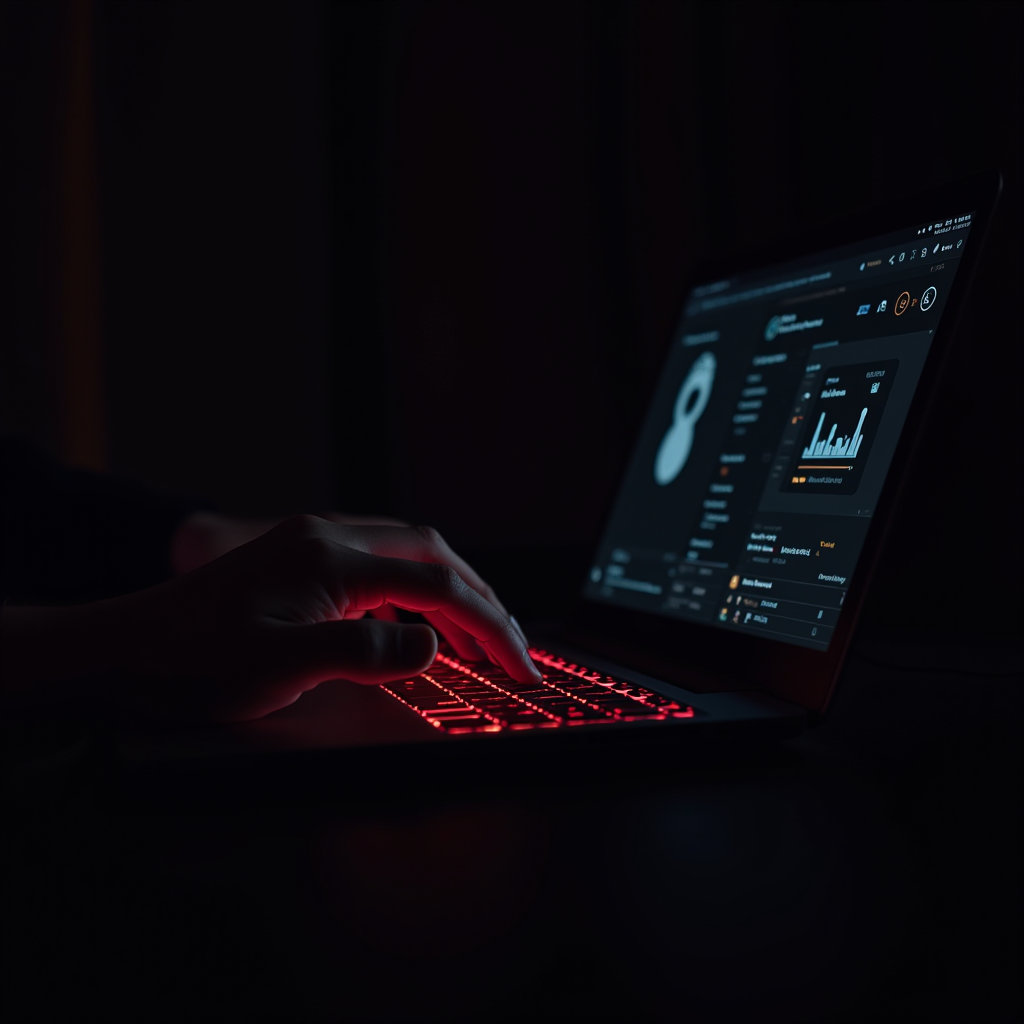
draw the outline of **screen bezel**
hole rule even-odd
[[[675,324],[680,323],[683,306],[695,286],[876,238],[942,216],[972,212],[971,239],[953,281],[863,546],[829,648],[823,652],[754,635],[604,603],[580,595],[568,631],[574,639],[610,659],[699,692],[745,689],[764,690],[821,715],[827,708],[884,543],[887,528],[900,495],[907,468],[924,427],[1002,185],[1000,172],[989,170],[856,212],[763,246],[695,266],[681,292]],[[633,452],[632,446],[618,473],[620,484],[612,493],[602,522],[607,524]],[[634,425],[637,438],[647,409]]]

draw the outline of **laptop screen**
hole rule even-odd
[[[587,600],[748,633],[822,651],[828,649],[952,282],[971,242],[972,210],[936,210],[942,217],[857,243],[697,285],[687,297],[649,409],[583,588]]]

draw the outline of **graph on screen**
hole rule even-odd
[[[857,490],[870,454],[899,365],[898,360],[890,359],[847,365],[824,366],[812,389],[803,397],[812,402],[805,424],[807,432],[793,448],[794,454],[781,489],[785,492],[851,494]]]
[[[821,435],[826,419],[826,413],[822,412],[810,443],[803,450],[802,455],[803,459],[832,458],[856,458],[864,438],[862,429],[869,409],[865,406],[861,411],[856,427],[851,435],[845,436],[838,432],[838,423],[833,423],[827,437],[821,440]]]

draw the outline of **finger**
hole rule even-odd
[[[292,663],[300,657],[305,667],[305,675],[310,685],[340,678],[363,684],[377,684],[411,677],[427,669],[436,657],[437,639],[433,630],[425,624],[401,624],[369,618],[353,621],[335,621],[281,629],[281,641],[288,649],[284,654]]]
[[[371,555],[339,545],[335,546],[328,558],[322,558],[328,549],[321,549],[319,565],[331,573],[325,582],[337,608],[346,616],[349,609],[375,610],[385,602],[422,614],[437,613],[472,636],[515,680],[536,682],[539,674],[528,654],[522,638],[510,620],[474,589],[468,586],[452,566]]]
[[[423,617],[448,640],[459,657],[471,661],[478,661],[488,657],[486,650],[467,632],[448,620],[443,614],[427,612]],[[391,605],[386,603],[371,613],[374,618],[397,622],[401,621],[397,609]],[[349,609],[345,619],[353,618],[367,613],[362,611]]]
[[[359,540],[350,541],[346,535],[342,542],[357,549],[388,557],[452,566],[464,582],[489,602],[504,616],[508,619],[509,613],[492,588],[473,568],[453,550],[434,528],[420,526],[412,527],[368,526],[358,529]]]
[[[470,661],[480,661],[488,656],[486,649],[469,633],[451,621],[442,612],[425,612],[422,616],[442,634],[451,645],[460,658]]]
[[[461,657],[471,660],[480,660],[486,657],[493,661],[493,656],[472,636],[440,613],[428,613],[423,616],[442,633],[452,644]],[[524,647],[529,649],[529,642],[520,625],[513,616],[508,620],[517,633]]]

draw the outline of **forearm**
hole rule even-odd
[[[33,708],[53,712],[71,712],[107,703],[110,697],[113,678],[123,670],[123,653],[109,633],[110,600],[82,605],[63,607],[4,607],[0,616],[0,703],[5,710]]]
[[[0,467],[5,485],[0,511],[0,591],[20,605],[75,605],[144,589],[167,579],[171,574],[168,556],[173,536],[184,519],[209,504],[199,499],[163,495],[138,483],[62,467],[37,450],[6,438],[0,440]]]

